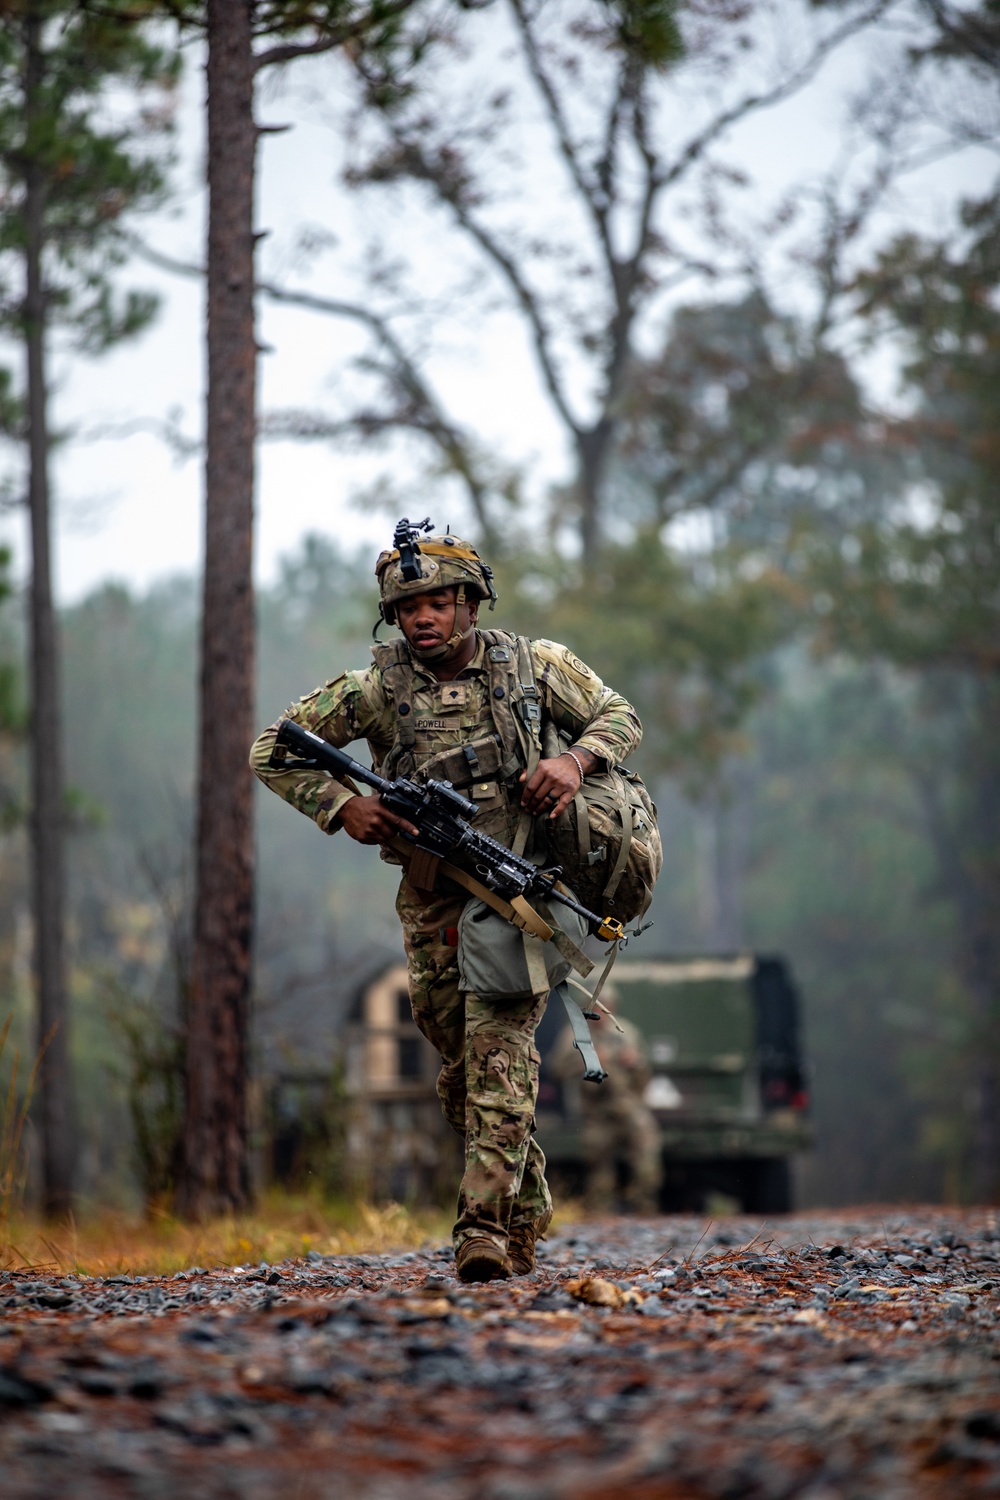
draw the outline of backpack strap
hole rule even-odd
[[[608,1075],[601,1064],[589,1030],[585,1012],[570,992],[568,983],[564,980],[551,991],[562,1000],[572,1029],[576,1049],[580,1052],[584,1067],[583,1081],[601,1083]]]
[[[530,643],[524,636],[516,636],[517,668],[514,708],[515,722],[522,745],[527,780],[534,774],[542,755],[542,715],[540,695],[536,683]],[[521,809],[512,847],[514,853],[520,855],[524,853],[534,822],[532,815]]]
[[[627,864],[632,842],[632,827],[631,808],[627,806],[622,820],[623,830],[621,843],[615,864],[604,891],[604,899],[606,905],[611,903]]]
[[[415,716],[412,711],[414,669],[408,649],[402,638],[372,646],[372,653],[393,702],[395,731],[395,740],[380,768],[380,774],[390,779],[400,776],[412,775],[414,768],[414,748],[416,741]]]

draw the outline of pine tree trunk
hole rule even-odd
[[[972,1154],[973,1193],[976,1203],[1000,1203],[1000,771],[997,754],[1000,743],[1000,683],[989,677],[975,684],[975,731],[966,775],[973,789],[973,825],[965,841],[964,856],[969,877],[967,898],[962,904],[965,976],[973,1000],[976,1029],[976,1058],[974,1066]]]
[[[44,1049],[39,1076],[39,1114],[41,1123],[43,1208],[49,1214],[63,1214],[72,1207],[75,1143],[64,947],[63,770],[57,624],[53,600],[50,535],[49,446],[45,360],[46,311],[42,264],[46,189],[43,169],[31,155],[41,109],[42,62],[39,19],[30,15],[25,22],[25,111],[28,140],[25,174],[25,292],[24,315],[29,463],[28,491],[32,553],[30,625],[31,639],[31,826],[35,980],[37,993],[39,1049]]]
[[[200,698],[200,737],[194,941],[187,1021],[186,1105],[182,1175],[177,1194],[180,1211],[197,1218],[246,1205],[251,1197],[248,1116],[249,1004],[253,890],[252,803],[248,751],[253,735],[255,656],[252,562],[256,342],[254,322],[253,199],[256,133],[253,118],[253,66],[250,0],[208,0],[208,347],[206,516]]]

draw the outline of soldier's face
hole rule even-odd
[[[456,629],[456,588],[450,586],[436,589],[400,600],[396,605],[396,617],[401,630],[409,643],[423,650],[433,649],[447,641]],[[478,615],[478,600],[467,600],[460,612],[462,617],[457,624],[463,630],[476,623]]]

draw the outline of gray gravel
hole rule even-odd
[[[444,1246],[393,1256],[339,1256],[222,1270],[196,1267],[169,1278],[0,1275],[0,1490],[5,1498],[190,1495],[219,1497],[434,1496],[436,1500],[561,1500],[622,1494],[660,1500],[911,1500],[911,1496],[1000,1496],[1000,1230],[995,1213],[891,1210],[710,1223],[690,1217],[592,1222],[572,1227],[544,1244],[535,1275],[477,1289],[458,1284]],[[584,1304],[577,1282],[591,1276],[619,1289],[621,1308]]]

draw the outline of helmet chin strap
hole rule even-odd
[[[471,622],[467,630],[461,630],[458,626],[459,613],[466,601],[465,585],[463,581],[458,585],[455,602],[455,629],[450,637],[440,645],[430,648],[421,648],[411,644],[410,649],[419,660],[430,663],[442,660],[451,654],[461,642],[470,638],[474,633],[474,626]]]

